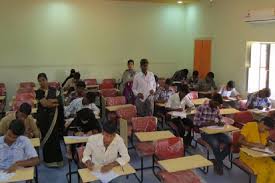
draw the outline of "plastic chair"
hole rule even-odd
[[[31,88],[35,87],[35,83],[33,82],[21,82],[20,84],[20,88]]]
[[[106,98],[107,97],[116,97],[118,94],[117,90],[113,88],[111,89],[102,89],[100,92],[101,96]]]
[[[111,89],[115,88],[115,84],[111,83],[101,83],[99,86],[100,91],[101,90],[106,89]]]
[[[234,114],[234,118],[233,118],[235,122],[234,125],[235,126],[239,128],[242,128],[244,125],[245,124],[248,122],[250,122],[254,121],[254,118],[252,113],[248,111],[244,111]]]
[[[86,85],[97,85],[97,80],[95,79],[86,79],[82,80],[84,81]]]
[[[131,138],[132,144],[133,142],[133,134],[137,132],[149,132],[156,131],[157,129],[157,118],[151,116],[149,117],[136,117],[132,118],[131,123],[132,121],[132,130],[133,132]],[[137,153],[140,158],[141,162],[141,168],[140,168],[136,170],[141,170],[141,183],[143,180],[143,176],[144,166],[143,167],[144,160],[143,162],[144,157],[149,157],[151,156],[153,160],[154,150],[154,144],[151,142],[139,142],[134,145]],[[149,168],[154,168],[154,163],[152,167],[146,167],[146,169]]]
[[[123,96],[118,96],[114,97],[106,97],[106,106],[109,106],[122,105],[126,104],[126,98]]]
[[[58,90],[61,89],[61,86],[59,82],[57,81],[53,81],[48,83],[49,87],[51,87]]]
[[[15,100],[19,101],[22,100],[20,101],[25,100],[34,100],[35,98],[35,94],[33,93],[18,93],[15,98]]]
[[[155,160],[164,160],[183,157],[184,155],[184,147],[182,139],[178,137],[175,137],[167,139],[163,140],[160,140],[155,143]],[[171,173],[168,172],[164,170],[162,170],[157,173],[157,177],[162,181],[160,182],[171,183],[175,183],[173,182],[182,183],[200,183],[200,177],[190,170],[186,171],[182,171]]]
[[[116,80],[114,79],[103,79],[102,83],[112,83],[114,86],[116,84]]]

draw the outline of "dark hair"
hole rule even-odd
[[[172,81],[172,80],[168,78],[168,79],[165,80],[165,84],[171,86],[173,82]]]
[[[196,70],[194,71],[193,72],[193,76],[199,76],[199,72]]]
[[[155,82],[158,83],[159,78],[157,77],[159,76],[155,75],[154,74]]]
[[[228,82],[227,85],[229,88],[235,88],[235,82],[231,80],[231,81]]]
[[[129,59],[127,63],[129,64],[132,63],[134,64],[134,60],[130,59],[130,61]]]
[[[178,92],[182,92],[186,94],[190,93],[190,91],[188,85],[184,84],[179,84],[177,87]]]
[[[187,75],[188,75],[189,71],[188,69],[183,69],[183,73]]]
[[[86,97],[89,101],[90,103],[94,103],[96,98],[96,94],[93,92],[88,92],[86,95]]]
[[[273,119],[269,117],[265,117],[261,119],[261,122],[263,122],[265,126],[266,126],[272,129],[275,127],[275,123]]]
[[[144,65],[149,63],[147,59],[143,58],[145,59],[141,59],[140,64],[140,65]]]
[[[48,80],[47,75],[44,73],[39,73],[37,79],[44,78],[47,80]]]
[[[104,123],[103,126],[103,131],[109,134],[113,134],[116,133],[117,127],[116,123],[108,121]]]
[[[78,81],[76,85],[77,88],[86,88],[86,85],[84,81]]]
[[[75,69],[71,69],[70,73],[73,74],[76,72]]]
[[[263,90],[265,97],[269,98],[271,95],[271,90],[268,88],[264,88]]]
[[[19,111],[27,115],[30,115],[32,110],[32,106],[30,104],[26,103],[22,103],[19,108]]]
[[[11,130],[14,135],[19,136],[23,135],[25,132],[25,127],[23,122],[19,120],[13,120],[9,126],[9,130]]]
[[[215,77],[214,73],[213,72],[209,72],[207,75],[207,77],[214,79]]]
[[[212,101],[218,102],[220,105],[223,104],[223,100],[222,96],[218,93],[214,93],[212,96]]]
[[[74,79],[79,80],[81,76],[79,72],[76,72],[73,77]]]

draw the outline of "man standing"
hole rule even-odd
[[[154,75],[152,72],[148,71],[148,65],[149,63],[147,59],[141,59],[140,64],[141,72],[135,75],[133,82],[133,86],[132,88],[133,92],[136,97],[135,106],[136,104],[138,115],[141,116],[149,116],[153,115],[154,107],[154,95],[156,88],[156,83]]]

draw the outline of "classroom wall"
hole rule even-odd
[[[150,69],[160,76],[168,77],[172,75],[175,70],[184,65],[190,66],[189,61],[184,60],[184,6],[152,3],[137,3],[117,2],[109,0],[83,0],[79,1],[71,0],[0,0],[0,82],[4,82],[8,84],[8,92],[9,98],[14,94],[16,84],[22,81],[36,81],[36,77],[39,72],[46,72],[50,80],[64,80],[66,74],[71,68],[75,68],[81,72],[83,78],[96,78],[100,80],[104,78],[119,78],[126,67],[127,60],[132,57],[136,62],[136,69],[138,69],[138,63],[141,58],[148,58],[150,62]]]
[[[213,42],[212,59],[212,69],[216,75],[216,79],[219,84],[225,84],[229,79],[236,80],[237,88],[244,94],[246,94],[246,83],[247,79],[246,66],[246,44],[248,41],[275,42],[275,23],[257,24],[250,24],[243,21],[244,16],[246,15],[249,9],[270,8],[275,6],[275,0],[214,0],[212,4],[207,0],[202,0],[198,3],[188,5],[185,9],[186,17],[185,15],[186,31],[188,32],[189,40],[186,44],[185,48],[189,50],[189,54],[185,55],[190,61],[193,57],[193,49],[194,47],[193,40],[197,38],[206,37],[211,38]]]

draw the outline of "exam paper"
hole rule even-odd
[[[14,173],[5,173],[4,171],[0,170],[0,182],[6,182],[10,179],[16,174]]]
[[[106,173],[101,173],[101,171],[99,170],[95,170],[97,171],[93,171],[92,174],[93,175],[99,179],[102,183],[108,183],[114,179],[120,176],[113,171],[110,171]]]

